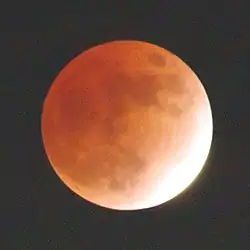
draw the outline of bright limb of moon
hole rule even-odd
[[[143,204],[133,204],[133,208],[142,207],[149,208],[166,202],[176,197],[190,186],[197,177],[202,170],[207,158],[210,148],[212,140],[212,123],[210,119],[211,116],[201,110],[199,118],[202,128],[197,134],[193,140],[192,144],[189,149],[188,156],[181,162],[173,168],[170,172],[163,176],[163,177],[155,187],[155,191],[152,195],[151,199]]]

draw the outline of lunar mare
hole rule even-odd
[[[88,201],[107,208],[125,210],[141,209],[156,206],[173,198],[189,186],[200,172],[206,160],[210,148],[212,137],[212,116],[209,101],[205,91],[199,79],[187,65],[176,56],[168,51],[155,45],[144,42],[134,41],[115,41],[96,46],[84,52],[71,61],[60,73],[52,84],[44,103],[42,115],[42,134],[45,150],[52,167],[64,183],[73,191]]]

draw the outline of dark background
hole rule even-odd
[[[0,56],[1,70],[0,79],[1,143],[0,148],[2,188],[0,227],[0,248],[4,250],[40,249],[79,250],[105,249],[110,250],[157,250],[161,249],[234,250],[250,249],[250,135],[249,131],[250,119],[250,8],[248,1],[200,1],[196,0],[143,2],[138,0],[137,2],[85,1],[80,5],[50,3],[46,6],[39,2],[25,5],[22,1],[16,3],[8,2],[8,6],[1,9]],[[60,70],[79,53],[93,46],[107,41],[120,39],[141,40],[153,43],[172,51],[189,64],[203,82],[210,100],[214,118],[214,135],[210,154],[204,170],[194,184],[189,189],[172,201],[155,208],[134,212],[117,212],[98,207],[83,200],[67,189],[54,173],[48,162],[43,149],[40,130],[40,118],[43,101],[50,85]]]

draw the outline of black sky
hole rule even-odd
[[[169,249],[226,250],[238,250],[250,249],[250,135],[250,6],[248,1],[204,1],[192,0],[186,1],[172,0],[140,3],[135,1],[130,2],[82,1],[82,5],[74,5],[70,2],[66,5],[35,3],[25,6],[23,2],[9,3],[1,16],[3,29],[0,33],[0,52],[1,72],[0,76],[1,146],[2,187],[0,250],[31,250],[35,249],[84,250],[100,249],[115,250],[165,250]],[[172,51],[189,64],[202,81],[210,99],[214,122],[214,136],[211,150],[205,169],[194,184],[184,193],[170,202],[159,207],[143,211],[131,212],[117,212],[97,207],[83,200],[67,189],[54,173],[48,162],[43,149],[40,130],[40,119],[43,101],[50,85],[60,70],[79,53],[95,45],[108,41],[120,39],[139,40],[151,42]]]

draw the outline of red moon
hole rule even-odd
[[[197,76],[183,61],[169,51],[150,43],[137,41],[114,41],[93,47],[84,52],[71,61],[59,74],[54,81],[44,102],[41,125],[44,147],[49,160],[55,172],[66,185],[74,192],[90,202],[106,208],[121,210],[133,210],[149,208],[163,203],[175,197],[190,185],[203,168],[211,146],[213,125],[210,105],[206,92]]]

